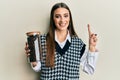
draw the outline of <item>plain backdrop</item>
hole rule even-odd
[[[96,69],[95,73],[92,75],[88,75],[81,70],[80,75],[81,80],[120,80],[120,35],[120,31],[119,33],[120,27],[120,0],[0,0],[0,80],[39,80],[39,73],[34,72],[27,61],[27,57],[26,57],[24,48],[25,46],[26,39],[26,35],[25,33],[29,31],[39,31],[43,34],[47,32],[48,28],[49,22],[50,11],[53,5],[58,2],[65,2],[69,7],[72,13],[74,25],[76,31],[79,37],[88,45],[88,39],[87,24],[89,23],[91,26],[92,33],[93,32],[98,34],[98,43],[97,47],[99,50],[100,54],[97,62]]]

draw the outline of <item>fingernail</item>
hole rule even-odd
[[[97,36],[97,34],[94,35]]]

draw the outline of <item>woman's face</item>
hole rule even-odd
[[[70,16],[70,15],[68,10],[64,8],[59,8],[54,11],[54,16],[53,17],[56,28],[58,30],[62,31],[67,30],[68,26],[69,26]]]

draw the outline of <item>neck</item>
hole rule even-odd
[[[65,40],[68,33],[68,31],[67,30],[63,31],[60,31],[56,30],[56,32],[57,38],[59,42],[63,42]]]

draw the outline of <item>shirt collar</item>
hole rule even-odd
[[[68,32],[68,33],[65,40],[63,41],[67,41],[68,40],[71,44],[71,39],[69,31]],[[55,41],[59,42],[57,38],[56,31],[55,32]]]

